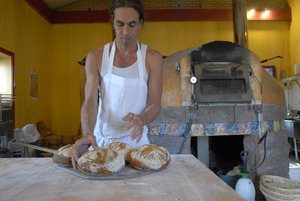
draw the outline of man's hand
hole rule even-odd
[[[136,140],[136,144],[137,143],[141,140],[143,131],[144,123],[143,119],[141,115],[137,115],[130,112],[125,116],[122,119],[125,121],[129,121],[128,125],[123,129],[126,131],[133,127],[134,128],[130,135],[132,141]]]
[[[94,135],[92,134],[87,134],[77,140],[73,146],[72,161],[73,168],[77,169],[77,162],[79,158],[83,153],[87,151],[91,144],[94,149],[95,149],[99,148],[96,142],[96,139]]]

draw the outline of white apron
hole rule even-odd
[[[135,114],[139,114],[143,112],[147,103],[147,84],[143,78],[145,68],[139,44],[137,41],[138,48],[137,53],[137,58],[139,73],[139,78],[125,78],[112,74],[114,57],[116,48],[115,46],[115,42],[113,42],[108,62],[107,71],[106,76],[105,74],[100,85],[100,92],[99,105],[96,124],[94,131],[94,135],[96,136],[97,145],[101,147],[109,143],[117,141],[129,144],[135,148],[136,147],[145,144],[150,144],[147,136],[148,130],[144,125],[142,138],[138,144],[136,140],[132,141],[130,135],[134,128],[125,131],[124,128],[129,122],[121,119],[130,112]],[[104,47],[103,59],[105,56],[105,52],[109,51],[109,44]]]

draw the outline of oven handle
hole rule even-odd
[[[192,94],[191,96],[192,104],[194,107],[195,112],[197,109],[198,111],[198,105],[196,101],[195,88],[194,90],[195,86],[196,81],[197,83],[197,78],[195,76],[195,69],[193,64],[191,64],[191,76],[190,80],[191,84],[191,94]]]

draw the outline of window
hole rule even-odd
[[[12,60],[11,56],[4,54],[0,52],[0,94],[13,94],[12,87]]]

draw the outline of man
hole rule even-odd
[[[105,46],[92,51],[88,54],[86,62],[86,71],[87,79],[85,89],[85,101],[81,110],[81,120],[83,133],[83,137],[76,141],[73,147],[73,158],[72,156],[73,167],[76,168],[78,158],[91,146],[95,149],[115,141],[125,142],[134,147],[149,143],[147,136],[147,130],[146,125],[153,121],[158,115],[161,107],[162,81],[162,57],[160,53],[144,45],[137,42],[137,35],[144,22],[144,10],[143,6],[139,0],[113,0],[110,10],[112,27],[115,34],[115,41],[107,44]],[[100,93],[98,113],[97,109],[98,85],[100,88]]]

